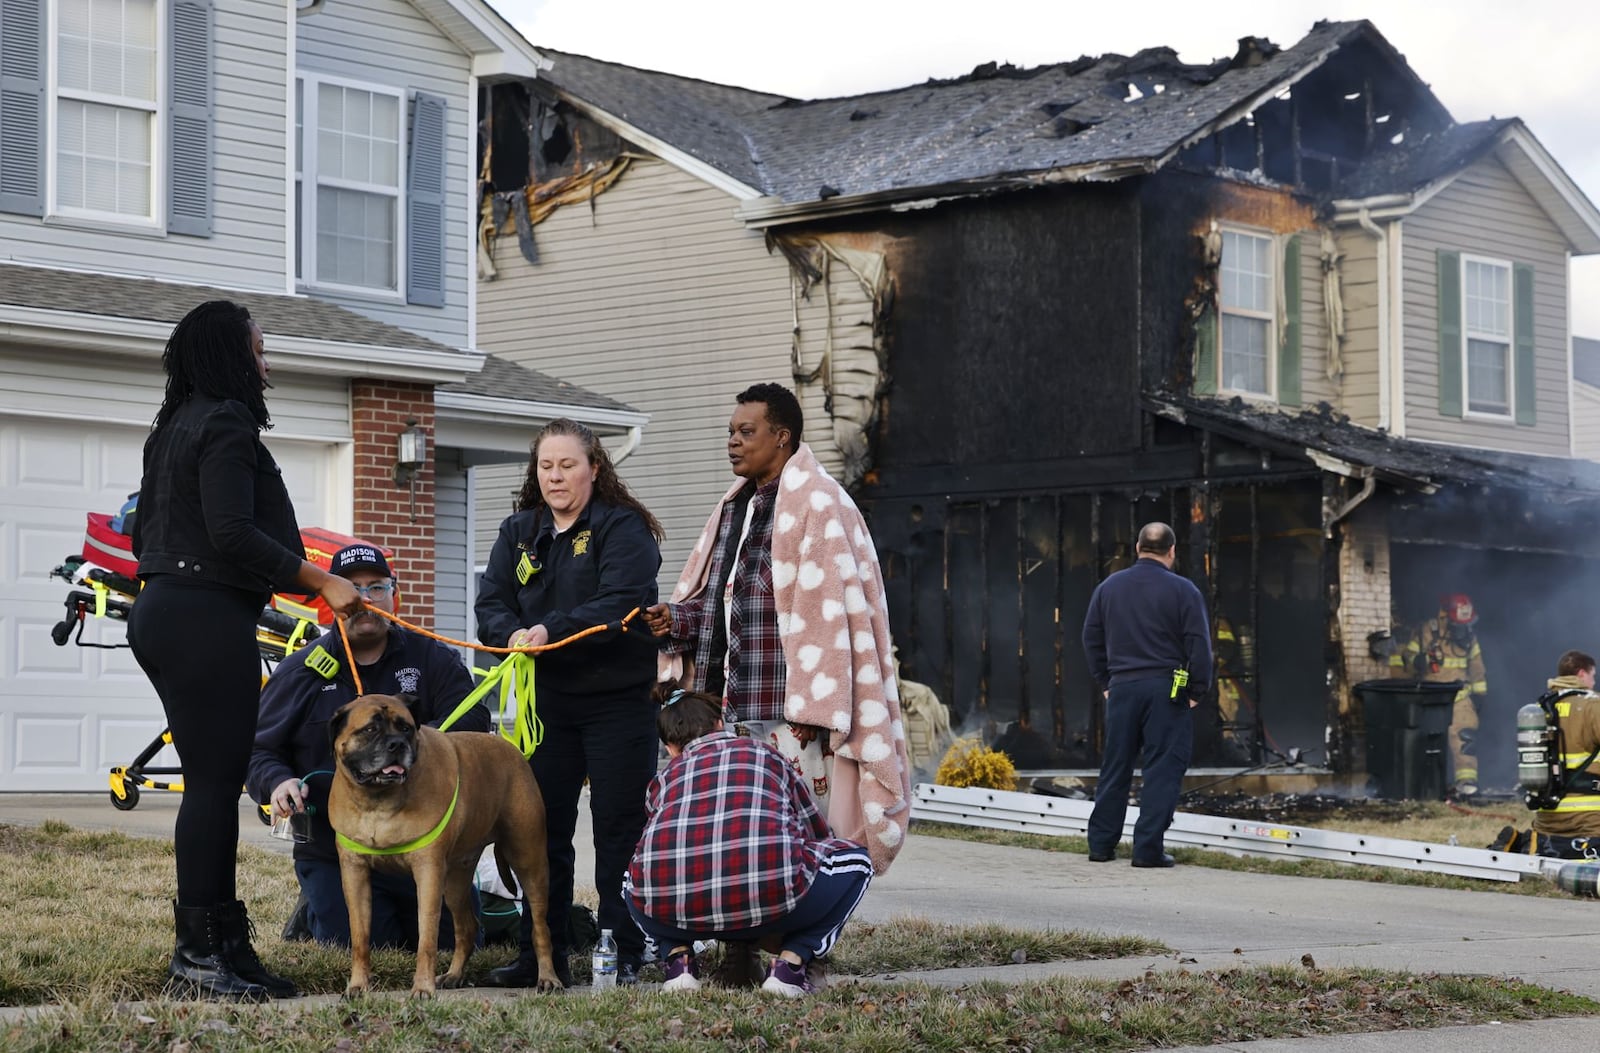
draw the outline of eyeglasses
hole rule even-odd
[[[393,582],[379,582],[368,585],[352,585],[363,599],[386,600],[394,594],[396,587]]]

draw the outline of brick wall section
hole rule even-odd
[[[1391,629],[1391,572],[1388,530],[1382,511],[1363,508],[1339,525],[1343,535],[1339,561],[1340,597],[1339,616],[1347,682],[1352,685],[1368,679],[1387,678],[1390,674],[1387,662],[1371,657],[1367,636],[1376,630]],[[1341,700],[1341,708],[1347,713],[1357,705],[1354,699]]]
[[[392,568],[400,582],[401,604],[398,614],[416,624],[432,629],[434,609],[435,496],[434,477],[434,406],[432,385],[363,379],[352,381],[351,394],[354,443],[354,534],[393,550]],[[396,439],[411,420],[427,431],[427,465],[416,474],[414,518],[410,486],[395,481]]]

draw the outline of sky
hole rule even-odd
[[[1028,67],[1112,52],[1130,55],[1148,46],[1169,45],[1188,63],[1206,62],[1235,53],[1238,38],[1253,34],[1286,47],[1300,39],[1317,19],[1370,19],[1459,121],[1519,116],[1592,201],[1600,202],[1600,4],[1590,0],[1388,0],[1384,4],[1294,0],[1114,1],[1091,4],[1073,0],[818,0],[805,5],[746,0],[490,0],[531,43],[629,65],[802,98],[851,95],[964,74],[988,60]],[[1578,336],[1600,337],[1600,256],[1573,261],[1572,330]]]

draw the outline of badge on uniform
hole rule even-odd
[[[591,536],[591,530],[584,530],[574,536],[572,543],[572,553],[573,557],[585,555],[587,553]]]
[[[525,551],[518,562],[516,572],[519,584],[525,585],[543,569],[540,561]]]

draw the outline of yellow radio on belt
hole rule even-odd
[[[1170,699],[1176,699],[1180,690],[1188,685],[1189,679],[1189,670],[1181,668],[1174,670]]]

